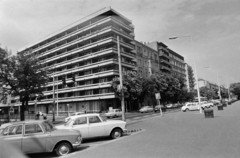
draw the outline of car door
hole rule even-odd
[[[34,123],[32,124],[25,124],[24,129],[24,133],[22,141],[22,150],[27,153],[31,153],[42,152],[46,151],[46,135],[43,131],[40,125],[38,124],[34,124]]]
[[[104,130],[104,122],[102,122],[100,118],[97,116],[90,116],[88,117],[89,127],[89,137],[97,137],[106,135],[104,133],[105,128]]]
[[[84,138],[88,138],[89,136],[89,129],[87,121],[87,117],[80,117],[76,119],[75,119],[73,124],[72,127],[74,129],[80,130],[81,134],[82,132],[82,137]]]
[[[3,133],[4,139],[14,146],[21,150],[22,148],[22,144],[23,130],[23,126],[22,124],[20,125],[13,125],[8,127],[4,129]]]

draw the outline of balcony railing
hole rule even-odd
[[[56,39],[41,46],[34,49],[29,53],[25,54],[27,55],[31,53],[33,53],[39,51],[41,49],[43,49],[51,45],[55,44],[61,40],[65,40],[69,38],[82,32],[87,31],[98,25],[100,25],[100,23],[106,23],[108,21],[112,20],[119,24],[119,25],[125,27],[123,28],[127,28],[129,31],[133,31],[133,29],[120,21],[113,17],[109,16],[110,17],[107,17],[89,25],[77,30],[63,36]],[[131,37],[131,35],[127,35]]]

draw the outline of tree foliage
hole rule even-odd
[[[48,82],[48,78],[47,71],[43,68],[46,67],[42,64],[40,64],[39,60],[34,56],[27,55],[23,55],[23,53],[19,53],[15,56],[6,57],[6,52],[5,50],[1,48],[0,55],[0,60],[2,63],[0,67],[0,79],[2,83],[4,86],[1,91],[2,95],[10,94],[14,96],[18,96],[22,104],[21,109],[21,120],[24,120],[24,114],[25,106],[28,106],[28,102],[33,95],[37,94],[42,94],[43,89],[47,82]]]
[[[203,87],[202,87],[198,90],[200,90],[200,95],[207,98],[208,100],[211,99],[217,98],[217,95],[215,90],[207,87],[207,86]]]
[[[143,103],[145,98],[147,97],[153,99],[151,100],[155,100],[155,93],[160,93],[161,95],[161,102],[182,102],[193,99],[195,93],[189,93],[186,88],[185,81],[182,77],[175,75],[168,74],[162,73],[156,73],[152,75],[149,77],[144,78],[134,72],[130,72],[123,76],[123,85],[124,97],[131,100],[138,99],[139,103]],[[115,78],[112,83],[112,86],[113,90],[118,97],[121,98],[121,91],[118,87],[120,83],[118,78]]]
[[[196,80],[194,76],[194,73],[192,67],[188,66],[187,69],[188,73],[189,85],[191,91],[194,90],[195,85],[196,83],[195,84]]]
[[[230,89],[231,93],[232,93],[237,96],[238,96],[239,100],[240,98],[240,83],[234,83],[230,85]]]

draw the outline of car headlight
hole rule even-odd
[[[81,136],[82,135],[78,136],[75,142],[77,144],[81,143],[82,139],[81,140]]]

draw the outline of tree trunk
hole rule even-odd
[[[20,108],[20,121],[24,121],[25,119],[25,107],[24,102],[26,101],[22,100],[22,104]]]

